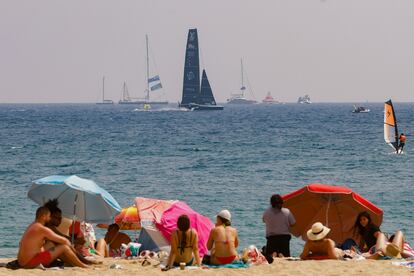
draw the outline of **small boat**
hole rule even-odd
[[[144,98],[133,98],[129,96],[128,92],[123,92],[121,100],[117,103],[122,104],[140,104],[167,105],[169,101],[158,101],[150,99],[150,92],[164,88],[163,87],[160,78],[158,74],[150,78],[150,67],[149,50],[148,35],[146,35],[146,80],[147,78],[146,85],[145,94]]]
[[[148,111],[149,110],[151,109],[151,105],[147,103],[146,102],[143,106],[144,110]]]
[[[385,142],[395,150],[395,153],[402,153],[402,151],[399,152],[399,144],[398,127],[393,105],[391,100],[388,101],[384,103],[384,138]]]
[[[241,85],[240,92],[238,93],[232,93],[227,101],[227,104],[255,104],[258,102],[254,100],[250,100],[245,97],[244,93],[246,89],[246,87],[244,84],[244,75],[245,73],[243,65],[243,61],[241,58]]]
[[[103,76],[102,85],[102,100],[101,102],[97,102],[96,104],[105,105],[111,105],[115,103],[111,100],[107,99],[105,99],[105,76]]]
[[[200,82],[199,53],[198,36],[197,29],[189,29],[185,57],[182,99],[178,106],[194,111],[209,110],[223,110],[224,106],[217,105],[205,69],[203,69],[202,74],[201,85]]]
[[[299,97],[297,103],[302,104],[310,104],[312,103],[309,95],[304,95],[303,97]]]
[[[266,96],[262,101],[262,103],[267,104],[277,104],[280,102],[276,100],[272,97],[271,92],[268,92]]]
[[[370,112],[370,109],[367,108],[362,106],[358,106],[354,105],[353,108],[354,106],[354,110],[351,112],[356,113],[366,113]]]

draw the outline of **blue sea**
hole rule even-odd
[[[413,211],[414,161],[413,136],[407,136],[405,154],[397,156],[383,140],[383,103],[369,103],[370,113],[352,114],[352,104],[319,104],[303,105],[293,104],[238,106],[226,106],[223,111],[207,112],[183,112],[172,106],[145,112],[133,106],[82,104],[0,104],[0,257],[15,256],[20,238],[28,224],[33,221],[36,204],[26,197],[32,181],[49,175],[60,174],[75,174],[81,177],[92,179],[112,194],[123,207],[132,205],[136,196],[184,200],[195,210],[214,220],[215,214],[224,207],[232,212],[233,224],[239,231],[241,249],[251,244],[260,247],[265,244],[264,227],[260,216],[269,205],[270,195],[274,193],[286,194],[310,183],[321,183],[348,186],[384,210],[384,217],[381,229],[387,233],[402,229],[408,240],[414,243],[414,218]],[[412,135],[414,128],[414,103],[394,103],[401,130]],[[294,237],[291,242],[293,254],[298,255],[304,242]]]

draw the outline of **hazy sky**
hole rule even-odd
[[[395,101],[414,101],[414,0],[404,0],[210,0],[206,1],[192,0],[72,0],[68,1],[52,0],[0,0],[0,102],[95,102],[101,98],[102,75],[106,76],[106,97],[115,101],[120,99],[123,81],[127,82],[130,94],[141,97],[145,88],[145,34],[149,35],[151,48],[167,99],[176,103],[181,97],[185,48],[188,29],[197,27],[201,51],[201,64],[205,67],[217,101],[223,102],[240,88],[240,58],[243,57],[248,79],[256,99],[261,100],[269,90],[277,100],[295,101],[299,95],[310,94],[313,102],[326,102],[345,101],[349,102],[382,101],[391,98]]]

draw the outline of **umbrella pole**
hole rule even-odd
[[[74,239],[75,227],[76,211],[76,206],[78,195],[79,194],[76,194],[74,202],[73,220],[72,223],[72,244],[74,244]]]

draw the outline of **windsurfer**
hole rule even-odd
[[[406,139],[406,137],[404,133],[401,133],[399,137],[399,146],[397,152],[402,153],[405,143]]]

